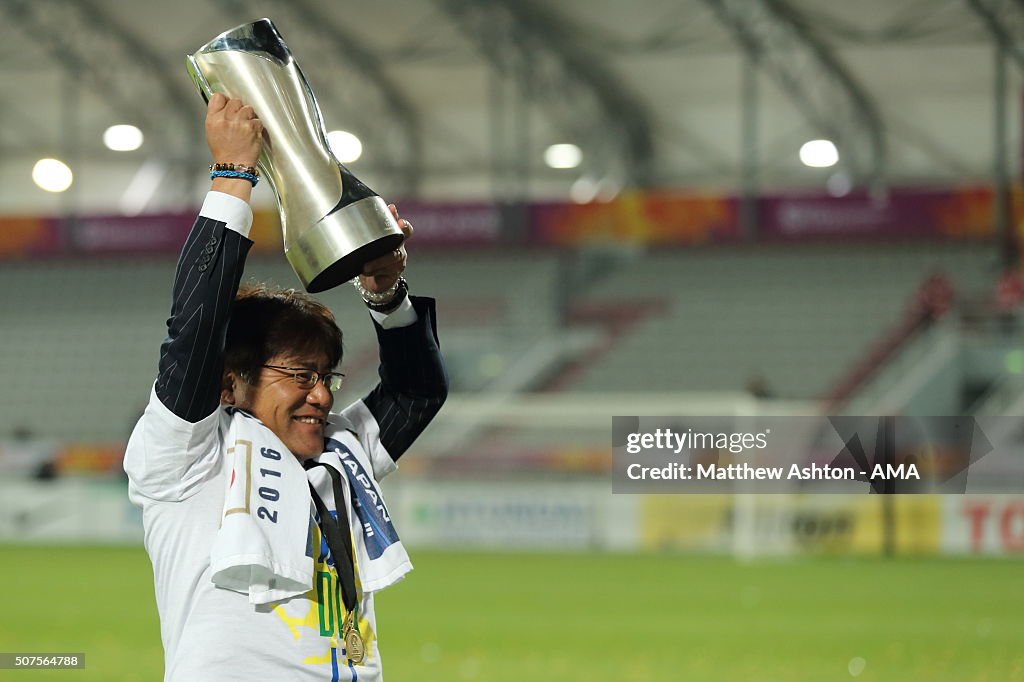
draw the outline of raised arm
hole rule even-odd
[[[438,412],[447,397],[448,379],[440,350],[436,327],[435,302],[432,298],[407,297],[405,287],[398,287],[394,305],[382,304],[389,312],[372,312],[380,350],[380,382],[363,400],[378,425],[381,443],[393,460],[397,460],[420,434]],[[359,280],[362,289],[372,295],[381,295],[396,289],[407,262],[406,248],[402,248],[367,264]],[[413,234],[412,224],[398,216],[397,209],[392,205],[391,210],[407,238]]]
[[[247,237],[252,215],[248,205],[253,185],[246,179],[218,177],[213,180],[211,190],[184,246],[176,269],[167,337],[162,345],[155,391],[161,402],[179,418],[195,423],[212,414],[218,406],[223,363],[223,353],[231,303],[237,293],[251,241]],[[256,166],[261,148],[262,125],[251,108],[216,93],[210,98],[206,120],[206,137],[214,162]]]
[[[412,297],[410,301],[417,320],[410,325],[387,329],[375,320],[380,352],[380,382],[363,400],[379,425],[381,442],[393,460],[397,460],[428,425],[444,403],[448,393],[448,380],[439,346],[435,321],[435,301],[430,298]]]

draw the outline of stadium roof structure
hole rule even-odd
[[[142,173],[151,179],[141,208],[154,211],[195,205],[209,156],[202,137],[202,102],[185,73],[184,56],[226,29],[265,16],[273,20],[295,55],[319,100],[328,129],[346,129],[362,139],[364,155],[350,167],[385,196],[442,199],[568,198],[573,186],[611,194],[627,186],[762,191],[793,187],[822,188],[830,180],[862,187],[1007,181],[1020,172],[1024,35],[1024,1],[1020,0],[705,0],[388,0],[366,3],[319,0],[179,0],[175,2],[99,0],[0,0],[0,213],[116,211]],[[30,170],[37,159],[52,156],[68,161],[77,176],[71,191],[51,196],[32,185]],[[840,163],[833,168],[806,168],[797,157],[801,144],[815,138],[831,139],[839,149]],[[131,152],[110,152],[100,140],[107,126],[122,123],[137,125],[146,136],[142,148]],[[582,163],[574,169],[551,169],[543,163],[543,150],[553,143],[575,143],[582,151]],[[272,195],[261,187],[258,201],[272,203]]]

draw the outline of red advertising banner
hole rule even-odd
[[[133,217],[117,216],[84,217],[64,223],[67,249],[73,252],[89,254],[136,254],[177,253],[181,248],[195,219],[195,213],[176,213]]]
[[[762,198],[759,202],[760,237],[767,240],[845,239],[985,238],[992,236],[993,218],[992,190],[985,186],[951,189],[929,190],[902,189],[889,191],[886,196],[872,196],[862,192],[838,198],[822,194],[786,195]]]
[[[533,240],[539,243],[564,246],[601,243],[634,243],[664,245],[690,245],[736,241],[739,237],[736,199],[725,195],[701,195],[661,192],[627,192],[612,201],[583,204],[559,203],[530,205],[529,218]]]
[[[426,244],[474,246],[494,244],[502,239],[502,217],[499,207],[492,203],[431,203],[419,201],[404,201],[398,204],[402,216],[410,221],[414,227],[416,242]]]
[[[61,232],[58,220],[48,218],[15,216],[13,217],[0,217],[0,259],[9,259],[44,256],[60,253],[62,249]]]
[[[279,214],[277,210],[255,210],[249,236],[254,242],[251,252],[258,254],[281,254],[283,249],[283,238],[281,230]]]
[[[549,202],[504,207],[490,202],[401,202],[402,215],[414,223],[417,246],[485,247],[504,244],[571,247],[592,244],[635,244],[681,247],[739,242],[739,198],[730,195],[673,191],[627,191],[612,201],[587,203]],[[821,193],[786,193],[761,197],[757,203],[758,229],[753,239],[767,242],[971,239],[995,238],[993,190],[986,186],[919,189],[898,187],[879,197],[862,192],[838,198]],[[179,213],[137,216],[87,216],[72,220],[38,217],[0,217],[0,259],[28,258],[83,254],[178,254],[196,214],[185,211]],[[283,246],[277,210],[255,211],[251,235],[255,253],[278,254]],[[1024,237],[1024,190],[1017,188],[1013,195],[1013,218],[1017,231]]]

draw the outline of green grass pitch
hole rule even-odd
[[[378,597],[378,617],[386,675],[389,682],[516,681],[699,681],[817,682],[830,680],[1024,682],[1024,564],[1018,561],[931,559],[795,559],[740,563],[728,558],[651,555],[446,553],[414,550],[416,569],[406,581]],[[3,597],[0,652],[86,652],[87,669],[62,671],[0,671],[0,680],[50,680],[112,682],[162,679],[162,657],[148,561],[143,549],[112,547],[15,547],[0,547],[0,583]]]

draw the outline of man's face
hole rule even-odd
[[[295,383],[291,372],[263,367],[257,381],[251,385],[232,373],[226,374],[222,402],[233,405],[254,415],[276,434],[295,456],[301,460],[317,456],[323,452],[325,425],[333,403],[333,396],[321,380],[312,389],[304,389]],[[301,358],[289,355],[279,355],[267,360],[266,365],[315,370],[323,374],[330,371],[325,357]]]

